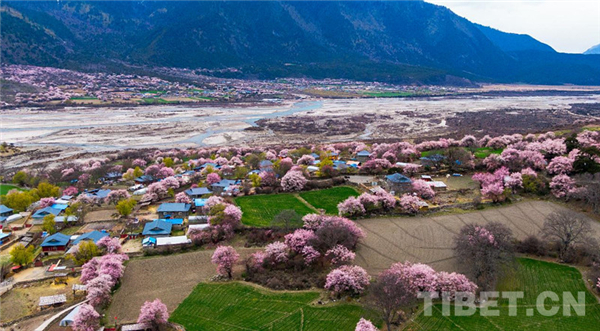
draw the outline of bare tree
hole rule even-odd
[[[375,282],[370,285],[367,300],[368,305],[372,307],[379,312],[388,329],[386,330],[393,330],[391,325],[400,323],[398,311],[402,308],[409,307],[415,305],[417,301],[416,289],[406,277],[401,277],[396,273],[384,271],[379,276]]]
[[[559,259],[564,262],[566,258],[575,245],[589,243],[594,232],[591,227],[589,220],[572,211],[566,210],[562,210],[551,214],[547,218],[542,229],[542,233],[543,237],[556,243],[559,249]]]
[[[459,261],[465,261],[461,265],[464,273],[472,280],[476,283],[481,290],[491,290],[495,288],[497,280],[506,266],[514,262],[514,249],[512,231],[503,224],[495,222],[491,222],[483,226],[474,224],[468,224],[462,227],[459,233],[455,238],[455,252]]]
[[[574,178],[579,186],[580,186],[580,190],[576,193],[576,197],[582,200],[592,207],[595,213],[600,213],[600,173],[592,174],[585,173]]]

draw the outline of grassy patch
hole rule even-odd
[[[471,316],[441,316],[441,305],[435,305],[432,316],[426,317],[422,315],[417,317],[414,322],[407,326],[404,330],[550,330],[590,330],[597,329],[600,322],[600,306],[595,296],[588,292],[582,278],[581,274],[577,269],[567,266],[530,259],[519,259],[517,268],[503,279],[498,286],[498,291],[524,291],[524,298],[518,300],[517,316],[509,316],[508,299],[498,299],[500,316],[489,317],[482,317],[478,312]],[[563,309],[562,304],[563,292],[570,292],[577,301],[577,292],[585,292],[585,316],[577,316],[571,307],[571,316],[563,316]],[[558,307],[558,313],[554,316],[542,316],[535,307],[538,295],[545,291],[551,291],[559,295],[560,300],[555,302],[549,299],[545,300],[545,308]],[[534,316],[527,316],[527,309],[533,308]]]
[[[14,185],[8,184],[0,184],[0,195],[4,195],[8,193],[10,190],[15,189],[22,191],[26,189],[24,189]]]
[[[481,159],[485,158],[491,154],[501,154],[503,150],[504,149],[495,149],[488,147],[480,147],[482,148],[477,148],[473,150],[474,156],[479,159]]]
[[[323,307],[312,303],[319,298],[319,292],[277,292],[259,289],[240,283],[201,283],[194,290],[177,308],[171,316],[170,321],[183,325],[188,330],[209,330],[213,331],[226,330],[301,330],[305,331],[354,330],[356,324],[361,317],[376,319],[372,312],[366,311],[359,305],[351,304],[337,304]]]
[[[315,212],[299,200],[294,195],[287,193],[283,194],[257,195],[240,197],[235,199],[235,203],[241,208],[243,212],[242,223],[251,226],[269,226],[275,216],[284,210],[289,209],[295,210],[300,215],[304,215]]]
[[[143,98],[141,99],[142,103],[151,104],[166,104],[177,103],[177,101],[170,101],[160,98]]]
[[[327,189],[304,192],[299,194],[303,199],[316,208],[325,210],[327,214],[337,215],[338,213],[337,205],[346,199],[351,196],[358,196],[359,194],[354,188],[345,186],[335,187]]]

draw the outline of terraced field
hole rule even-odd
[[[277,330],[286,331],[301,330],[305,331],[354,330],[356,324],[361,317],[372,319],[376,318],[372,312],[365,311],[360,305],[341,303],[325,306],[316,305],[321,293],[315,291],[297,292],[279,292],[271,291],[241,283],[200,283],[173,313],[170,320],[183,326],[190,331],[205,331],[262,330]]]
[[[448,215],[365,219],[356,221],[366,232],[367,237],[358,245],[356,263],[368,270],[372,274],[377,273],[389,267],[392,263],[403,261],[421,262],[429,264],[437,270],[457,271],[457,264],[454,257],[453,248],[453,239],[463,225],[471,223],[484,224],[488,222],[495,221],[505,224],[511,229],[516,237],[522,239],[529,235],[538,234],[547,216],[554,211],[564,208],[556,204],[544,201],[524,201],[507,206],[466,213]],[[600,223],[593,221],[592,226],[600,237]]]
[[[517,316],[508,316],[509,305],[506,299],[498,300],[500,315],[492,317],[482,317],[478,310],[473,316],[441,316],[441,305],[434,305],[432,316],[419,315],[413,322],[408,324],[405,330],[411,331],[432,330],[476,330],[480,331],[505,330],[534,330],[539,331],[570,330],[598,330],[600,322],[600,306],[596,297],[586,289],[581,273],[577,269],[567,266],[530,259],[519,259],[517,268],[499,286],[498,291],[524,291],[524,297],[517,302]],[[585,316],[577,316],[573,308],[569,309],[571,316],[563,316],[562,292],[570,292],[576,300],[579,292],[585,292]],[[554,316],[543,316],[535,309],[537,296],[544,291],[551,291],[558,294],[561,300],[554,302],[546,300],[545,309],[558,308],[558,314]],[[527,309],[533,309],[533,316],[527,316]]]

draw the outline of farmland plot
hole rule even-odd
[[[508,316],[509,303],[507,299],[498,299],[498,306],[499,316],[481,316],[478,311],[472,316],[441,316],[441,305],[434,305],[432,316],[419,315],[404,329],[409,331],[426,330],[480,330],[484,331],[501,330],[538,330],[542,331],[565,330],[597,330],[600,322],[600,306],[596,297],[587,290],[580,273],[577,269],[563,265],[530,259],[519,259],[516,267],[498,286],[498,291],[524,291],[524,298],[517,300],[517,316]],[[573,308],[569,308],[572,316],[563,316],[563,304],[561,296],[564,292],[569,292],[577,300],[579,291],[585,293],[585,316],[577,316]],[[558,308],[556,316],[543,316],[534,309],[532,316],[527,316],[527,310],[536,307],[536,300],[539,294],[545,291],[551,291],[559,295],[559,301],[554,302],[550,300],[546,300],[545,309]]]
[[[208,280],[217,273],[215,267],[210,260],[214,250],[205,250],[194,252],[130,260],[127,266],[122,280],[122,284],[113,296],[111,304],[106,314],[108,321],[115,321],[116,316],[119,323],[136,321],[142,304],[146,301],[160,298],[167,306],[171,312],[188,296],[199,282]],[[257,250],[240,248],[238,252],[243,258]]]
[[[461,214],[415,217],[377,218],[360,220],[356,222],[366,231],[366,237],[359,245],[357,250],[356,263],[366,269],[372,274],[377,273],[389,267],[392,263],[408,261],[426,263],[440,271],[458,271],[453,249],[454,237],[463,225],[472,223],[483,224],[494,221],[504,224],[510,228],[518,239],[523,239],[529,235],[537,235],[541,229],[547,215],[564,207],[545,201],[525,201],[507,206]],[[592,226],[600,236],[600,223],[592,221]]]
[[[353,330],[360,317],[364,317],[375,320],[377,318],[373,312],[366,311],[360,306],[355,304],[341,303],[325,306],[317,305],[316,301],[321,295],[316,291],[284,292],[272,291],[236,282],[232,283],[200,283],[173,313],[170,320],[183,326],[189,331],[276,330],[286,331],[299,330],[308,331]]]

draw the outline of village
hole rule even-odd
[[[363,279],[387,268],[391,261],[402,262],[419,257],[414,263],[427,263],[440,272],[458,272],[451,248],[432,255],[404,246],[409,240],[395,228],[465,213],[487,213],[496,221],[504,214],[520,210],[520,216],[506,218],[506,225],[516,233],[515,241],[538,240],[536,236],[553,211],[564,210],[564,203],[594,219],[600,206],[597,176],[589,175],[598,169],[600,134],[593,126],[570,132],[474,137],[413,142],[372,143],[354,142],[302,146],[234,147],[160,150],[128,150],[85,161],[71,161],[54,168],[26,169],[3,175],[1,217],[2,312],[1,325],[8,330],[68,330],[84,313],[108,330],[143,330],[164,327],[178,329],[175,323],[165,327],[168,320],[185,326],[189,320],[181,303],[196,285],[214,277],[217,282],[235,278],[276,290],[305,290],[325,287],[337,296],[360,297],[363,289],[340,290],[330,283],[331,273],[361,270]],[[185,290],[134,291],[141,277],[155,277],[148,284],[157,284],[167,270],[139,271],[140,264],[158,261],[165,263],[192,256],[200,256],[193,264],[203,271],[195,271]],[[571,263],[593,263],[597,254],[591,246],[575,247]],[[456,228],[444,234],[443,224],[427,238],[451,246]],[[477,279],[457,278],[456,288],[471,289],[484,286]],[[378,316],[351,304],[349,317]],[[598,222],[591,220],[590,233],[600,230]],[[590,288],[598,294],[600,282],[591,281]],[[145,311],[154,311],[153,317],[143,317]],[[396,225],[378,223],[399,220]],[[526,211],[521,209],[524,204],[533,204]],[[425,239],[413,243],[425,246]],[[181,292],[172,297],[165,292]],[[216,273],[211,261],[219,266]]]
[[[254,80],[228,79],[210,76],[210,72],[179,68],[151,68],[148,76],[131,74],[89,73],[55,68],[17,65],[1,65],[0,72],[4,78],[2,108],[26,107],[61,107],[90,106],[94,107],[179,104],[198,105],[230,103],[275,103],[287,100],[300,100],[311,97],[325,97],[352,98],[438,96],[475,91],[467,88],[432,86],[414,86],[352,81],[344,79],[326,79],[292,78],[269,80]]]

